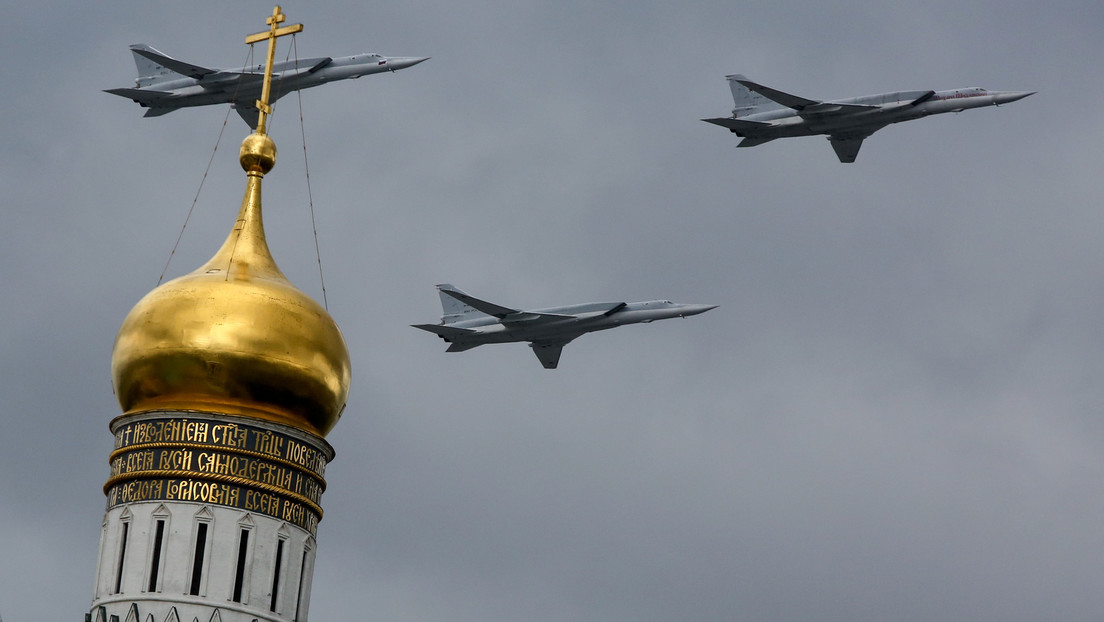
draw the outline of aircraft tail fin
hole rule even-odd
[[[182,75],[198,79],[208,74],[217,73],[213,70],[177,60],[165,54],[146,44],[132,44],[130,48],[137,68],[138,76],[136,81],[139,88],[144,87]]]
[[[137,86],[144,87],[165,80],[176,73],[171,70],[141,52],[150,52],[160,55],[162,54],[147,44],[135,44],[130,47],[137,69]]]
[[[436,285],[438,291],[442,308],[441,322],[446,325],[467,319],[485,316],[486,314],[463,302],[457,298],[447,293],[449,291],[456,292],[462,295],[467,295],[452,284],[445,283]]]
[[[443,310],[442,323],[449,324],[462,320],[488,316],[492,316],[501,319],[520,312],[516,309],[508,308],[476,298],[450,284],[437,284]]]
[[[743,74],[726,75],[733,96],[734,102],[733,116],[737,118],[764,111],[784,107],[780,104],[752,90],[740,82],[748,80]]]

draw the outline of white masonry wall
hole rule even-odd
[[[119,622],[126,622],[133,603],[137,605],[138,620],[145,622],[151,613],[155,622],[171,620],[174,608],[177,620],[207,622],[215,615],[223,622],[273,621],[306,621],[316,545],[313,537],[301,528],[270,517],[219,506],[163,501],[136,503],[109,511],[104,521],[92,611],[93,622],[104,614],[104,622],[110,622],[110,616],[118,616]],[[199,524],[208,525],[197,594],[191,594]],[[248,533],[239,603],[233,600],[239,565],[238,559],[242,531]],[[154,578],[154,553],[157,520],[164,520],[163,540]],[[282,540],[283,545],[278,576],[275,559]],[[275,611],[271,610],[274,580],[277,588]],[[123,552],[124,524],[128,541]]]

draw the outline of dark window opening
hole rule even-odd
[[[242,529],[240,533],[238,555],[232,601],[242,603],[242,596],[246,558],[248,547],[249,530]]]
[[[121,583],[123,575],[126,549],[128,540],[129,530],[129,522],[124,522],[122,526],[122,533],[117,568],[117,574],[113,593],[117,594],[121,592]]]
[[[201,581],[208,524],[200,522],[198,525],[195,551],[192,572],[191,584],[189,593],[192,595],[199,595]]]
[[[307,551],[304,551],[302,558],[301,565],[299,583],[299,587],[296,604],[294,620],[297,621],[300,619],[300,612],[301,604],[303,599],[305,586],[307,585],[306,579],[307,561]]]
[[[275,558],[273,582],[271,592],[270,611],[276,612],[278,596],[279,583],[282,565],[282,560],[285,540],[279,539]]]
[[[154,546],[151,564],[150,579],[148,589],[149,592],[157,591],[158,575],[164,535],[165,520],[161,520],[157,520]]]

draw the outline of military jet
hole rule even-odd
[[[437,334],[449,344],[446,352],[461,352],[485,344],[527,341],[545,369],[557,368],[563,346],[585,333],[613,328],[627,324],[648,323],[656,320],[695,315],[714,309],[717,305],[696,305],[678,304],[665,300],[628,303],[623,302],[589,303],[535,310],[522,310],[504,307],[471,296],[449,284],[438,284],[438,288],[443,310],[440,324],[417,324],[411,326]]]
[[[736,106],[731,117],[702,120],[727,128],[733,133],[743,138],[737,147],[752,147],[780,138],[826,134],[841,163],[854,162],[863,140],[886,125],[947,112],[960,112],[967,109],[1014,102],[1035,93],[1026,91],[990,91],[975,87],[941,91],[904,91],[827,101],[810,100],[755,83],[742,75],[728,75],[728,79]]]
[[[135,88],[106,89],[105,92],[128,98],[148,109],[144,116],[150,117],[163,115],[183,107],[230,103],[244,120],[255,130],[259,113],[255,105],[261,94],[264,72],[264,64],[237,69],[212,69],[176,60],[145,44],[130,45],[138,71]],[[386,57],[372,52],[339,58],[322,57],[284,61],[274,64],[270,99],[270,103],[291,92],[339,80],[354,79],[366,75],[403,69],[425,61],[429,57]]]

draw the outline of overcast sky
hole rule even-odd
[[[284,3],[289,22],[306,25],[296,44],[299,57],[360,53],[433,57],[414,69],[311,89],[296,97],[280,99],[270,127],[281,157],[264,184],[269,241],[280,267],[304,292],[322,299],[304,168],[306,152],[328,302],[351,350],[354,378],[348,409],[328,439],[338,454],[328,473],[311,612],[313,620],[523,621],[1100,620],[1104,613],[1104,228],[1102,176],[1104,4],[1094,1],[777,2],[661,1]],[[248,128],[232,113],[215,151],[227,109],[207,106],[145,120],[138,105],[100,90],[134,84],[129,44],[143,42],[195,65],[234,67],[246,60],[245,35],[263,30],[272,2],[68,2],[8,3],[0,49],[4,104],[0,122],[2,345],[0,364],[0,613],[6,621],[81,619],[90,606],[116,402],[109,382],[112,340],[127,311],[159,280],[214,151],[214,160],[167,276],[189,273],[213,254],[232,226],[245,186],[236,151]],[[1039,93],[1012,105],[894,125],[866,140],[856,163],[842,166],[822,136],[736,150],[737,137],[698,119],[730,114],[730,72],[809,98],[972,86]],[[721,306],[704,315],[584,336],[565,348],[559,370],[546,371],[523,343],[446,354],[441,340],[407,325],[438,321],[441,281],[503,305],[519,307],[660,298]]]

